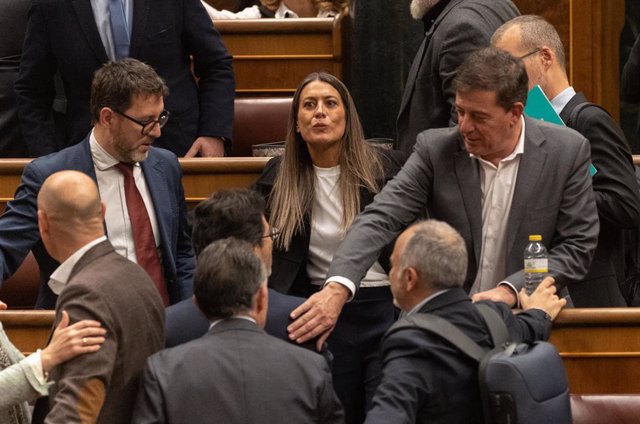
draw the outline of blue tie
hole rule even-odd
[[[116,59],[121,59],[129,56],[129,47],[130,43],[127,23],[126,23],[123,0],[109,0],[110,21],[112,34],[115,47],[115,53]]]

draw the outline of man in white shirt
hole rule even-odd
[[[166,305],[192,296],[191,286],[194,258],[190,238],[186,233],[186,208],[181,180],[181,170],[175,155],[163,149],[156,149],[150,145],[161,133],[161,127],[169,120],[169,115],[164,109],[164,97],[167,93],[166,85],[151,67],[134,59],[124,59],[106,64],[95,74],[92,90],[91,108],[94,128],[84,141],[54,154],[32,161],[24,170],[21,183],[0,221],[0,274],[5,278],[16,270],[31,249],[34,253],[40,268],[42,282],[36,307],[52,309],[55,305],[56,293],[55,283],[49,284],[49,277],[59,264],[43,248],[38,232],[36,196],[46,177],[60,170],[71,169],[85,173],[97,182],[101,200],[107,205],[105,220],[106,233],[118,253],[139,264],[151,275]]]
[[[84,319],[99,321],[107,332],[105,342],[99,351],[78,357],[52,369],[50,375],[57,384],[50,389],[49,411],[46,416],[45,423],[93,423],[130,424],[134,398],[146,358],[162,348],[164,341],[164,307],[154,283],[143,269],[116,252],[104,233],[104,210],[95,181],[83,173],[75,171],[60,171],[46,179],[38,195],[38,222],[43,244],[60,265],[51,276],[60,295],[57,304],[56,322],[61,321],[61,310],[66,310],[72,322]],[[46,402],[39,401],[34,416],[37,423],[46,411]]]
[[[291,327],[291,337],[303,341],[331,330],[345,302],[353,296],[363,276],[377,257],[380,249],[423,214],[446,222],[457,230],[465,240],[469,265],[463,287],[475,300],[488,299],[516,305],[518,290],[524,285],[523,253],[530,234],[540,234],[549,251],[549,270],[561,295],[566,296],[566,286],[580,281],[586,274],[597,243],[598,218],[589,175],[589,146],[587,140],[575,132],[556,125],[539,122],[522,116],[528,89],[528,80],[524,65],[511,55],[493,48],[486,48],[472,53],[458,70],[454,83],[459,127],[420,132],[414,152],[394,179],[387,184],[374,200],[356,219],[332,261],[325,287],[293,312],[294,322]]]
[[[502,25],[492,37],[492,45],[522,59],[529,77],[529,88],[539,85],[560,117],[568,127],[576,130],[589,140],[591,151],[591,177],[601,225],[596,252],[588,274],[581,284],[568,287],[575,307],[602,307],[627,306],[618,287],[625,282],[624,267],[623,235],[624,229],[635,229],[640,223],[640,195],[635,178],[631,154],[622,129],[605,110],[589,102],[583,93],[577,93],[568,81],[564,48],[556,29],[541,16],[528,15],[515,18]]]

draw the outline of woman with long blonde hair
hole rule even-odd
[[[270,286],[283,293],[309,297],[323,288],[327,271],[333,255],[356,216],[382,187],[401,168],[404,157],[400,152],[385,150],[366,144],[354,102],[342,81],[327,73],[312,73],[304,79],[294,94],[284,155],[270,161],[255,186],[267,199],[270,225],[281,232],[274,245],[272,274],[269,280]],[[350,288],[353,298],[344,308],[335,328],[328,341],[330,351],[334,354],[333,369],[335,389],[345,408],[347,422],[358,423],[364,420],[365,409],[379,377],[377,355],[379,340],[396,318],[387,273],[391,245],[364,277],[358,292]]]

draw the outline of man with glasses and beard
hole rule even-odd
[[[31,249],[38,262],[41,274],[41,285],[36,307],[52,309],[61,288],[53,281],[49,282],[49,277],[59,264],[46,253],[38,232],[36,198],[42,184],[49,175],[62,170],[75,170],[85,173],[97,182],[101,199],[106,205],[105,225],[107,234],[117,253],[137,263],[149,274],[160,294],[165,306],[191,296],[194,257],[190,239],[185,230],[186,208],[181,180],[181,171],[175,155],[168,151],[151,147],[170,115],[164,108],[164,97],[169,94],[165,83],[150,66],[134,59],[124,59],[106,64],[95,74],[92,85],[91,106],[93,129],[82,142],[61,151],[33,161],[24,170],[21,183],[0,221],[0,274],[4,279],[13,274]]]

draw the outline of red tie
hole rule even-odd
[[[168,295],[161,267],[151,224],[147,210],[142,197],[135,183],[133,176],[133,165],[124,163],[119,163],[114,166],[124,175],[124,185],[126,202],[132,230],[137,262],[149,275],[154,282],[166,307],[169,304]]]

